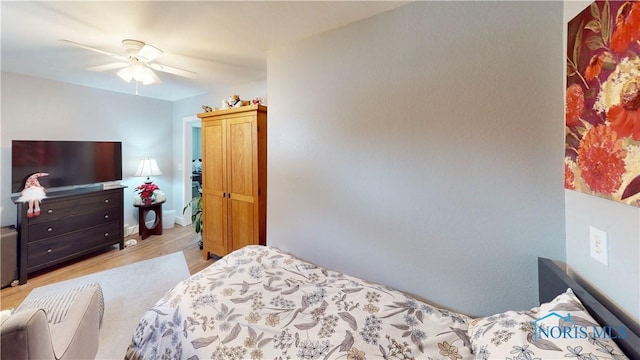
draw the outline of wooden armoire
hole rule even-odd
[[[246,245],[255,244],[266,245],[267,155],[267,107],[262,105],[251,105],[242,107],[220,110],[198,114],[202,121],[202,152],[203,246],[203,257],[208,260],[210,254],[223,256]]]

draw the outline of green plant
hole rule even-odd
[[[195,232],[199,234],[202,232],[203,213],[202,208],[202,196],[198,196],[191,199],[189,203],[183,208],[183,213],[184,215],[187,209],[193,206],[191,217],[191,220],[194,227]]]

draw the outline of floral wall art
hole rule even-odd
[[[596,1],[568,23],[566,106],[565,188],[578,191],[640,207],[640,1]]]

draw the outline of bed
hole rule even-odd
[[[554,339],[532,339],[532,321],[540,317],[541,312],[554,309],[561,314],[559,307],[571,310],[581,325],[597,323],[586,315],[576,316],[574,294],[554,278],[555,283],[545,295],[550,297],[547,308],[543,306],[524,311],[507,312],[483,318],[473,318],[428,304],[391,288],[319,267],[273,247],[256,245],[237,250],[178,284],[144,314],[135,330],[125,358],[130,360],[151,359],[341,359],[354,360],[377,359],[410,359],[449,360],[502,358],[513,359],[558,358],[599,355],[590,359],[640,359],[637,344],[629,332],[624,340],[630,340],[625,349],[630,356],[626,358],[613,340],[593,336],[571,342],[569,348]],[[566,307],[564,302],[571,303],[573,307]]]
[[[596,323],[604,326],[608,326],[614,329],[620,329],[625,334],[618,334],[619,336],[615,341],[621,350],[626,354],[629,359],[640,359],[640,325],[620,309],[617,308],[606,299],[606,297],[594,290],[590,291],[580,284],[575,280],[567,275],[566,267],[549,259],[543,258],[538,258],[539,301],[541,304],[550,302],[560,293],[570,288],[575,294],[588,313],[592,316]]]

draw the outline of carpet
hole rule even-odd
[[[163,295],[180,281],[190,276],[189,270],[182,251],[171,254],[68,280],[33,289],[28,297],[38,297],[76,287],[87,283],[96,282],[100,284],[104,293],[105,306],[103,322],[100,331],[100,343],[96,359],[104,360],[123,359],[137,324],[146,310],[155,304]]]

